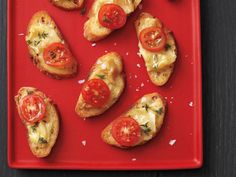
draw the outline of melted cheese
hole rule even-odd
[[[46,103],[46,112],[45,116],[43,120],[39,121],[37,125],[31,124],[26,122],[26,126],[28,131],[28,136],[31,142],[35,144],[39,144],[39,138],[42,138],[48,142],[50,141],[50,138],[53,131],[53,122],[54,120],[50,117],[52,117],[54,112],[55,112],[54,107],[47,102]],[[21,92],[21,99],[23,98],[29,94],[26,89]]]
[[[158,119],[160,115],[156,112],[158,111],[156,110],[163,109],[163,103],[161,99],[159,97],[158,99],[154,101],[151,97],[146,97],[144,96],[135,106],[126,113],[127,116],[130,116],[136,120],[141,127],[145,125],[150,129],[150,132],[142,134],[143,138],[144,141],[150,140],[157,131],[156,124],[158,123],[157,120]],[[163,114],[162,112],[161,114]]]
[[[167,41],[167,42],[171,47],[171,48],[167,50],[163,50],[159,52],[151,52],[143,48],[140,42],[139,43],[139,51],[143,57],[144,58],[147,69],[148,72],[161,70],[162,69],[170,65],[175,62],[177,57],[175,52],[176,48],[175,43],[173,38],[169,35]],[[150,27],[155,26],[159,26],[160,24],[160,22],[155,18],[147,18],[143,19],[142,23],[138,29],[139,33],[144,29]]]
[[[124,84],[123,78],[120,74],[122,71],[122,64],[120,60],[120,59],[116,58],[119,57],[113,54],[112,54],[110,55],[106,55],[100,59],[97,60],[96,66],[89,78],[89,80],[91,79],[98,78],[103,79],[103,80],[108,86],[111,92],[111,99],[117,98],[118,94],[119,96],[121,92]]]
[[[39,140],[41,138],[42,138],[48,142],[50,141],[51,133],[53,129],[53,123],[52,119],[48,119],[48,121],[47,122],[41,121],[39,122],[37,126],[34,126],[34,129],[32,125],[28,124],[27,126],[29,138],[32,143],[36,144],[40,143]]]
[[[52,24],[36,23],[32,25],[29,32],[29,35],[26,36],[26,41],[28,41],[29,47],[37,54],[41,56],[43,52],[44,49],[50,44],[54,42],[60,42],[62,41],[58,34],[56,32],[53,25]]]

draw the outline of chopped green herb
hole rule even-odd
[[[148,112],[149,107],[146,103],[145,105],[141,107],[146,108],[144,109]]]
[[[38,140],[40,144],[44,144],[48,143],[47,140],[42,137],[39,137],[39,140]]]
[[[151,130],[149,126],[148,128],[148,122],[146,123],[142,125],[141,124],[141,128],[145,134],[148,134]]]
[[[36,46],[42,41],[34,41],[34,46]]]
[[[158,112],[156,113],[160,115],[163,113],[163,107],[160,108],[154,112]]]
[[[28,45],[32,44],[32,41],[28,40],[26,41]]]
[[[31,127],[32,131],[35,132],[36,130],[37,125],[36,124],[32,126]]]
[[[84,15],[86,11],[86,7],[85,6],[80,10],[80,14],[83,15]]]
[[[107,23],[111,23],[112,21],[105,16],[103,16],[102,21]]]
[[[165,50],[167,50],[171,48],[171,45],[167,43],[165,46]]]
[[[105,75],[97,74],[95,75],[101,79],[105,79]]]
[[[48,35],[48,33],[42,32],[43,33],[38,33],[38,35],[39,39],[43,38],[44,40]]]

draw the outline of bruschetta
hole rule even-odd
[[[50,0],[50,2],[54,4],[56,6],[66,10],[72,10],[81,8],[83,6],[84,0]]]
[[[166,103],[164,99],[157,93],[153,93],[145,95],[134,104],[129,110],[113,121],[104,129],[101,135],[102,138],[105,143],[121,148],[129,148],[141,145],[154,138],[157,134],[161,128],[164,120],[166,109]]]
[[[86,22],[84,26],[84,36],[87,40],[92,41],[97,41],[102,39],[109,35],[112,31],[120,28],[124,26],[126,22],[127,16],[133,12],[137,7],[140,4],[141,0],[95,0],[90,11],[89,12],[88,18],[89,18]]]
[[[58,135],[59,129],[59,117],[58,112],[55,105],[51,99],[47,97],[44,93],[35,88],[31,87],[22,87],[18,92],[18,93],[15,97],[16,106],[20,117],[23,123],[27,130],[27,134],[28,142],[30,148],[32,152],[36,157],[41,158],[48,156],[50,154],[51,150],[55,143]]]
[[[151,80],[155,85],[160,86],[164,85],[169,79],[173,71],[175,62],[177,57],[177,49],[175,40],[173,34],[170,30],[165,27],[159,19],[154,17],[148,13],[141,13],[137,20],[136,19],[135,26],[136,30],[139,41],[139,52],[142,56],[145,62],[148,74]]]
[[[122,57],[119,54],[114,52],[110,52],[100,57],[93,66],[91,70],[88,78],[83,87],[79,97],[77,103],[75,110],[78,115],[82,118],[86,118],[96,116],[101,114],[113,105],[118,99],[122,93],[124,89],[125,83],[123,71]]]
[[[33,62],[39,69],[42,72],[57,79],[72,77],[77,74],[77,63],[68,46],[62,36],[58,28],[53,20],[46,11],[40,11],[35,13],[31,19],[28,25],[26,39],[27,44],[29,52],[32,58]]]

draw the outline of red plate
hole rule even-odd
[[[52,169],[67,169],[126,170],[198,168],[202,165],[202,110],[200,33],[200,23],[199,0],[143,0],[142,6],[128,19],[127,24],[123,29],[115,32],[107,38],[93,46],[83,37],[83,25],[86,20],[86,14],[82,17],[79,11],[67,12],[50,5],[49,0],[32,1],[26,0],[9,0],[8,7],[8,129],[8,162],[10,167],[17,168]],[[71,79],[58,81],[50,78],[41,73],[30,61],[26,44],[24,39],[28,22],[33,14],[39,10],[47,10],[57,24],[80,64],[78,77]],[[168,113],[165,119],[165,123],[157,137],[145,145],[129,150],[123,150],[112,147],[102,142],[100,134],[104,127],[123,112],[141,96],[158,90],[168,101]],[[119,101],[108,111],[97,118],[85,120],[79,118],[75,113],[74,108],[82,86],[78,81],[86,78],[89,70],[99,56],[103,55],[107,51],[117,51],[123,56],[127,81],[127,86]],[[13,98],[17,93],[18,89],[23,86],[33,86],[43,91],[56,102],[61,113],[60,132],[56,143],[49,157],[42,159],[35,158],[30,151],[26,136],[26,130],[22,124],[17,112]],[[133,23],[141,11],[147,11],[163,20],[166,26],[173,30],[178,44],[179,55],[174,72],[169,82],[163,87],[157,87],[150,82],[143,61],[137,54],[138,50],[137,39]],[[88,0],[87,9],[91,8],[92,0]],[[174,144],[170,145],[172,140],[177,140]],[[144,87],[140,87],[143,82]]]

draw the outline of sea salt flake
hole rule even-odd
[[[143,7],[143,6],[141,3],[138,7],[141,11]]]
[[[18,36],[24,36],[24,33],[19,33]]]
[[[137,54],[141,59],[142,55],[139,51]]]
[[[176,140],[174,139],[169,141],[169,145],[173,146],[176,142]]]
[[[191,102],[193,101],[189,102],[189,106],[192,107],[193,107],[193,102]]]
[[[85,79],[82,79],[78,81],[79,84],[83,84],[85,81]]]
[[[96,46],[96,43],[92,43],[91,46],[94,47]]]
[[[84,146],[86,146],[87,143],[86,140],[82,140],[84,141],[81,141],[81,144]]]

